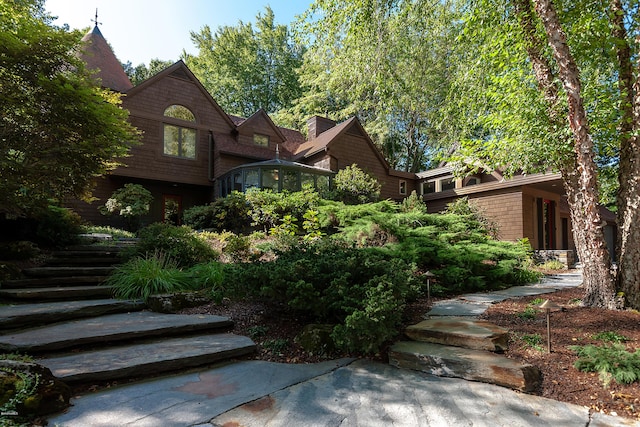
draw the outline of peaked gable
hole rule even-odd
[[[346,134],[362,137],[384,167],[389,171],[390,167],[388,162],[380,152],[371,139],[366,131],[362,126],[357,117],[353,117],[327,130],[316,137],[316,138],[301,144],[295,154],[296,159],[308,158],[322,151],[328,151],[341,137]]]
[[[266,112],[262,109],[260,109],[250,117],[237,124],[237,129],[239,133],[243,133],[243,130],[249,129],[249,133],[253,133],[256,129],[259,131],[264,128],[263,124],[266,123],[272,134],[276,137],[277,141],[273,141],[279,143],[283,143],[286,139],[282,132],[280,130],[273,122]]]
[[[161,80],[167,78],[175,78],[187,81],[194,84],[214,108],[231,130],[235,130],[236,126],[232,119],[224,111],[181,59],[172,65],[134,87],[126,92],[128,98],[134,97],[148,88],[152,86]]]

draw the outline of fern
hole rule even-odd
[[[625,346],[620,344],[612,344],[614,345],[596,346],[592,345],[582,346],[573,346],[569,348],[577,354],[578,358],[573,366],[584,372],[598,372],[603,385],[607,387],[611,380],[615,380],[618,384],[629,384],[640,380],[640,349],[632,353],[626,350]]]

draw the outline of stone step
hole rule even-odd
[[[100,276],[81,276],[59,277],[48,277],[23,279],[9,280],[2,282],[1,288],[11,288],[15,289],[22,288],[37,288],[82,285],[96,285],[105,281],[108,276],[104,275]]]
[[[48,367],[54,375],[67,383],[85,383],[150,376],[163,372],[208,365],[217,362],[247,355],[255,351],[256,346],[250,338],[231,334],[212,334],[160,340],[110,348],[102,350],[71,354],[38,360],[37,363]]]
[[[53,257],[75,257],[77,258],[103,256],[118,256],[123,251],[123,247],[113,246],[75,246],[67,249],[55,251],[52,253]]]
[[[36,267],[24,269],[22,273],[29,277],[60,277],[83,276],[103,276],[108,275],[115,270],[115,267],[110,266],[108,267]]]
[[[393,345],[389,352],[389,363],[394,366],[423,372],[442,377],[452,377],[498,385],[526,392],[532,392],[539,388],[542,379],[541,373],[537,367],[530,365],[523,365],[496,353],[437,344],[411,341],[402,341]]]
[[[7,298],[13,300],[33,301],[36,300],[41,301],[64,300],[103,298],[112,296],[113,291],[111,286],[101,285],[91,285],[87,286],[66,286],[35,288],[0,288],[0,298]]]
[[[508,331],[505,329],[486,321],[469,318],[444,317],[440,318],[432,318],[406,328],[405,335],[415,341],[427,342],[479,350],[485,350],[495,352],[502,352],[507,349],[508,341]]]
[[[3,306],[0,312],[0,330],[35,327],[73,319],[99,316],[107,314],[123,313],[142,310],[145,306],[141,301],[135,301],[108,299],[73,301],[55,302],[35,304],[20,304]]]
[[[79,319],[31,329],[0,335],[0,351],[35,353],[39,353],[76,348],[89,344],[104,344],[112,342],[160,336],[166,337],[198,331],[228,328],[232,325],[230,318],[212,315],[189,315],[163,314],[147,312],[135,312],[124,314],[114,314],[88,319]]]
[[[58,267],[62,266],[73,267],[82,267],[87,266],[91,267],[108,266],[113,266],[121,263],[123,261],[117,256],[101,257],[97,257],[80,257],[76,258],[72,257],[55,257],[47,260],[44,266],[47,267]]]

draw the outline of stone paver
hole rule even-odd
[[[501,355],[491,352],[444,345],[412,341],[401,341],[393,345],[389,351],[389,363],[394,366],[428,373],[437,376],[459,378],[504,386],[520,391],[533,392],[540,384],[542,379],[539,369],[531,365],[525,365]]]
[[[434,303],[433,308],[424,316],[427,318],[434,316],[470,316],[477,317],[486,311],[488,307],[488,304],[473,303],[456,299],[454,300],[445,300]]]
[[[231,334],[216,334],[166,339],[140,344],[129,345],[38,360],[36,362],[49,368],[55,376],[70,384],[77,382],[107,381],[117,379],[142,377],[150,372],[157,373],[209,364],[230,358],[243,356],[255,352],[255,345],[250,338]]]
[[[49,425],[69,427],[106,427],[119,426],[152,427],[181,427],[205,424],[214,417],[245,403],[250,402],[291,386],[317,377],[332,371],[353,361],[353,359],[343,359],[334,361],[303,365],[291,365],[260,361],[248,361],[238,362],[195,373],[177,375],[109,389],[71,399],[73,406],[65,413],[49,418]]]
[[[280,391],[257,401],[248,403],[213,419],[207,426],[282,427],[334,426],[347,427],[363,426],[372,427],[425,427],[472,426],[476,427],[573,426],[585,426],[589,418],[587,409],[513,391],[505,388],[461,380],[435,377],[394,368],[390,366],[371,362],[360,361],[323,376]]]
[[[579,273],[567,273],[544,277],[539,283],[523,286],[517,286],[502,290],[490,292],[470,294],[465,294],[453,299],[434,302],[432,309],[423,317],[428,318],[436,316],[468,316],[475,317],[479,316],[485,312],[491,304],[503,301],[510,298],[529,296],[541,295],[554,292],[560,289],[579,286],[582,282],[582,275]]]
[[[141,310],[145,305],[140,301],[133,301],[109,299],[99,299],[101,300],[67,301],[31,304],[24,304],[4,305],[0,311],[0,329],[5,329],[23,327],[33,325],[49,324],[53,322],[88,316],[95,316],[114,313]]]
[[[124,314],[115,314],[86,319],[75,320],[63,323],[0,335],[0,350],[12,352],[36,352],[58,350],[89,343],[97,343],[109,340],[120,340],[141,337],[163,336],[199,330],[207,330],[230,327],[232,323],[227,317],[208,315],[179,315],[144,312],[135,312]]]
[[[494,352],[501,352],[506,350],[508,345],[508,332],[507,330],[489,322],[470,318],[454,317],[434,317],[414,325],[408,326],[405,330],[405,335],[412,340],[462,347],[479,350],[484,350]]]

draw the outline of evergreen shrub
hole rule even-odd
[[[199,263],[206,263],[217,259],[219,254],[215,251],[189,227],[185,226],[176,226],[164,223],[154,223],[142,229],[138,232],[139,241],[136,246],[126,253],[130,256],[143,255],[160,251],[177,263],[178,267],[190,267]]]
[[[40,214],[37,218],[36,238],[37,242],[49,247],[63,247],[72,244],[78,243],[80,240],[79,234],[83,231],[81,217],[70,209],[52,205],[50,205],[47,209]]]
[[[368,353],[377,351],[382,343],[396,335],[405,302],[417,296],[422,286],[415,276],[415,266],[401,259],[394,259],[378,251],[357,249],[324,240],[319,240],[312,243],[301,243],[294,249],[281,253],[275,261],[267,263],[244,264],[236,267],[229,280],[246,283],[255,294],[287,305],[291,308],[311,316],[316,321],[322,323],[339,323],[332,335],[337,345],[343,349]]]
[[[196,206],[185,210],[183,214],[183,220],[184,224],[198,230],[207,229],[219,232],[228,231],[237,233],[248,228],[251,221],[249,204],[244,194],[236,191],[225,197],[216,199],[213,203],[203,206]]]

